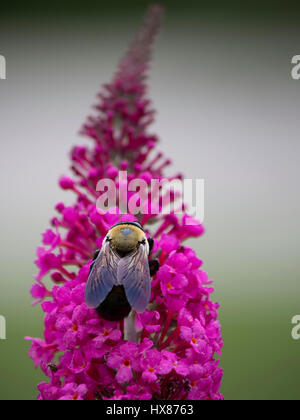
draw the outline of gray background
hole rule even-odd
[[[180,19],[180,13],[170,13],[156,47],[150,81],[150,95],[158,112],[155,125],[151,129],[161,137],[160,148],[174,161],[172,170],[184,172],[186,178],[204,178],[206,183],[205,222],[207,233],[202,239],[192,241],[216,287],[214,298],[221,303],[220,318],[222,322],[225,346],[221,364],[226,371],[222,390],[226,399],[272,398],[299,399],[299,359],[300,343],[291,340],[291,317],[300,312],[299,297],[299,137],[300,81],[291,80],[291,57],[300,53],[298,24],[287,19],[237,18],[216,19],[199,15],[191,7]],[[0,212],[1,234],[1,251],[0,314],[6,316],[8,341],[0,343],[0,399],[31,399],[36,397],[36,384],[42,377],[27,357],[28,343],[24,343],[23,336],[42,334],[42,317],[38,308],[31,308],[29,291],[35,269],[32,263],[41,234],[48,226],[55,202],[72,200],[72,195],[59,189],[57,183],[58,176],[68,173],[68,152],[73,145],[85,143],[77,134],[89,111],[101,84],[110,80],[117,64],[138,27],[141,13],[126,15],[113,11],[108,15],[80,18],[76,16],[70,18],[6,16],[1,19],[0,34],[0,52],[7,58],[7,81],[0,81],[0,138],[1,144],[0,163],[2,196]]]

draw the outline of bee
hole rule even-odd
[[[147,239],[145,233],[141,224],[137,222],[122,222],[113,226],[109,231],[103,242],[101,250],[96,250],[85,290],[85,300],[88,307],[96,309],[99,315],[106,320],[111,321],[119,321],[127,317],[133,308],[137,313],[143,313],[149,304],[151,292],[151,277],[159,270],[159,262],[156,260],[149,261],[149,256],[152,251],[154,243],[152,238]]]

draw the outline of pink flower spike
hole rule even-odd
[[[88,145],[73,147],[70,154],[72,175],[60,177],[59,186],[74,198],[66,204],[59,202],[55,207],[55,215],[51,220],[51,227],[42,234],[43,245],[37,248],[36,264],[39,270],[30,291],[35,304],[40,303],[44,318],[43,339],[26,337],[31,343],[29,354],[36,368],[40,368],[46,379],[38,385],[38,400],[186,400],[190,399],[219,400],[223,398],[219,391],[223,374],[214,354],[221,354],[223,344],[218,316],[219,305],[211,300],[212,289],[209,277],[202,269],[202,261],[193,249],[186,246],[184,241],[192,237],[201,237],[205,228],[188,214],[163,213],[163,197],[156,197],[156,206],[151,206],[150,196],[145,195],[142,203],[142,191],[129,191],[120,198],[121,187],[127,188],[132,181],[140,180],[144,190],[150,190],[152,181],[183,179],[177,172],[167,178],[165,170],[171,161],[157,149],[158,137],[148,131],[155,112],[147,95],[148,88],[146,83],[153,43],[159,30],[163,15],[163,7],[156,5],[150,7],[143,25],[120,64],[111,82],[105,85],[99,95],[95,114],[88,118],[80,132],[91,141]],[[147,239],[154,238],[154,246],[150,255],[151,279],[151,296],[146,311],[137,314],[133,309],[125,320],[114,322],[103,319],[96,310],[88,307],[85,300],[85,291],[95,251],[101,248],[109,230],[120,221],[141,223]],[[101,194],[97,187],[99,180],[113,181],[118,198],[111,202],[108,209],[97,205]],[[138,214],[128,214],[133,200],[140,208]],[[127,180],[119,180],[120,171],[127,171]],[[173,192],[168,199],[172,204],[176,198]],[[102,303],[107,304],[107,296]]]

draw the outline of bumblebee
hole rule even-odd
[[[138,313],[144,312],[149,304],[151,292],[151,277],[159,270],[159,262],[156,260],[149,261],[149,256],[152,250],[154,243],[152,238],[147,239],[145,233],[141,224],[137,222],[122,222],[113,226],[109,231],[103,242],[101,250],[96,250],[85,290],[85,299],[88,307],[96,309],[99,315],[103,318],[109,321],[119,321],[127,317],[133,308]]]

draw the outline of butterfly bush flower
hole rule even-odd
[[[143,179],[149,185],[152,179],[163,179],[165,168],[171,164],[160,152],[156,152],[157,137],[148,132],[154,113],[146,94],[146,79],[152,44],[160,25],[163,10],[158,6],[152,6],[148,12],[144,25],[128,51],[111,83],[104,86],[99,96],[97,115],[89,118],[81,132],[93,141],[90,146],[75,146],[71,152],[73,177],[63,176],[59,182],[61,189],[72,191],[76,197],[71,207],[59,202],[56,206],[56,215],[42,237],[43,245],[37,249],[36,264],[39,270],[31,292],[35,304],[40,304],[44,313],[44,339],[25,337],[32,342],[29,354],[36,367],[40,367],[47,379],[38,385],[39,400],[148,400],[152,399],[181,400],[187,399],[214,400],[223,399],[219,391],[223,372],[215,355],[221,355],[222,342],[220,325],[218,321],[218,305],[210,299],[213,289],[206,273],[201,269],[202,263],[193,250],[184,244],[185,239],[202,236],[204,227],[187,215],[179,216],[174,212],[165,216],[159,211],[155,214],[143,214],[139,220],[155,241],[153,253],[160,261],[160,270],[152,279],[150,304],[145,312],[137,315],[133,322],[137,340],[127,340],[123,322],[109,322],[99,317],[96,311],[88,308],[85,303],[84,292],[94,251],[101,246],[107,231],[120,220],[137,220],[133,215],[121,216],[117,207],[105,212],[97,211],[96,204],[99,194],[96,189],[98,180],[107,178],[118,183],[119,171],[128,171],[128,180]],[[180,179],[182,175],[176,174],[168,180]]]

